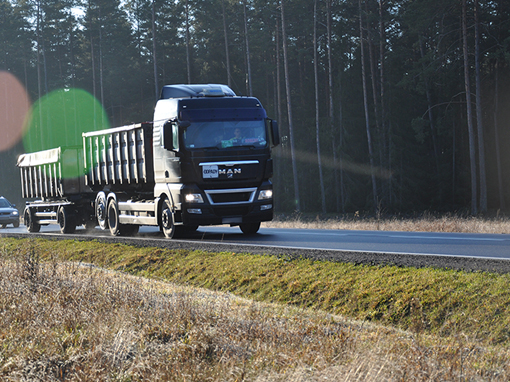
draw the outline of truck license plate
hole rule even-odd
[[[218,178],[218,166],[216,165],[207,165],[202,167],[204,168],[202,169],[203,173],[203,178]]]

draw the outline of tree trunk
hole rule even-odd
[[[281,95],[281,75],[280,70],[281,66],[280,57],[280,39],[279,24],[277,19],[276,24],[276,61],[277,95],[277,103],[276,101],[277,108],[277,112],[278,122],[281,123],[282,119]]]
[[[429,84],[428,78],[426,77],[425,70],[425,63],[422,64],[423,76],[424,76],[423,80],[424,82],[428,108],[427,113],[428,111],[429,124],[431,132],[434,153],[436,168],[436,173],[439,177],[439,150],[437,142],[437,136],[434,121],[432,109],[432,99]],[[422,60],[424,59],[425,55],[425,51],[424,49],[422,37],[420,36],[419,42],[420,46],[420,52]]]
[[[100,91],[100,95],[101,103],[104,108],[104,94],[103,75],[103,64],[102,59],[103,61],[102,52],[102,26],[101,11],[99,7],[99,73]]]
[[[377,212],[378,208],[377,199],[377,188],[375,175],[374,170],[374,163],[373,152],[370,128],[369,120],[368,99],[368,94],[366,80],[366,73],[365,62],[364,47],[363,26],[362,13],[361,0],[358,0],[359,6],[359,17],[360,39],[361,60],[362,72],[363,93],[366,131],[369,154],[370,168],[372,183],[372,187],[374,208]]]
[[[295,203],[296,211],[300,213],[301,207],[300,208],[299,186],[298,181],[297,166],[295,154],[293,125],[292,116],[292,109],[290,85],[289,72],[287,45],[286,28],[285,23],[284,0],[281,0],[282,33],[283,46],[284,62],[284,72],[287,97],[288,122],[289,128],[289,134],[292,166],[293,170],[294,188]]]
[[[190,47],[190,43],[189,22],[189,5],[188,0],[186,0],[185,7],[185,20],[186,26],[185,24],[186,34],[186,54],[187,72],[187,76],[188,84],[191,84],[191,68]]]
[[[40,65],[41,43],[41,19],[40,21],[41,16],[40,1],[38,1],[37,6],[36,34],[37,50],[37,73],[38,95],[39,100],[42,96],[41,73]],[[42,108],[38,108],[39,110],[39,126],[42,126]],[[42,130],[41,131],[41,141],[43,141]]]
[[[477,215],[477,190],[476,167],[475,142],[471,98],[471,94],[469,72],[468,50],[467,31],[467,9],[466,0],[462,0],[462,27],[463,49],[464,67],[465,87],[466,97],[467,119],[469,143],[471,183],[471,215]]]
[[[248,31],[247,11],[246,10],[246,0],[243,0],[244,19],[245,39],[246,48],[247,70],[247,87],[248,95],[251,96],[253,95],[252,90],[251,67],[251,63],[249,46]]]
[[[158,75],[157,61],[156,50],[156,38],[155,11],[155,0],[153,0],[152,3],[152,35],[153,39],[152,43],[153,53],[152,51],[153,59],[154,80],[155,90],[155,99],[157,100],[159,97]]]
[[[454,117],[452,120],[452,183],[451,181],[452,187],[452,204],[455,205],[456,197],[456,182],[455,184],[456,178],[456,126],[455,122],[456,120]]]
[[[333,86],[332,50],[332,35],[331,20],[332,16],[331,11],[331,0],[327,0],[327,32],[328,54],[328,86],[329,90],[328,94],[329,104],[329,117],[330,133],[332,137],[334,169],[334,176],[336,200],[336,212],[344,212],[345,204],[345,197],[344,192],[343,177],[342,154],[340,149],[339,158],[340,165],[337,167],[337,157],[336,132],[334,126],[334,109]],[[340,139],[339,143],[341,149],[342,146],[342,129],[343,129],[341,117],[342,110],[341,97],[339,97],[339,116],[340,114],[339,123]]]
[[[94,48],[94,43],[92,33],[92,28],[90,31],[90,37],[91,57],[92,79],[93,98],[97,98],[96,81],[95,59]],[[94,130],[97,130],[97,122],[96,115],[97,111],[96,108],[96,104],[94,101],[93,106],[93,112]],[[89,8],[90,6],[90,0],[89,2]]]
[[[230,88],[231,86],[231,77],[230,66],[229,49],[228,36],[228,32],[226,18],[225,4],[225,0],[223,0],[222,3],[223,25],[224,31],[225,49],[226,61],[227,79],[227,83]]]
[[[488,208],[487,203],[487,187],[486,180],[484,136],[482,108],[481,91],[482,93],[481,85],[480,62],[480,32],[479,9],[478,0],[474,0],[475,26],[475,73],[476,95],[476,110],[477,126],[478,148],[479,171],[480,199],[479,204],[481,213],[486,213]]]
[[[385,99],[385,83],[384,85],[385,77],[384,67],[385,59],[385,45],[386,39],[383,15],[383,0],[379,0],[379,94],[381,111],[380,112],[380,120],[382,135],[382,148],[384,156],[387,160],[386,167],[391,169],[391,138],[389,129],[387,129]],[[388,180],[387,190],[388,202],[391,206],[392,185],[391,176]]]
[[[494,102],[494,117],[495,145],[496,155],[497,169],[498,181],[499,201],[500,209],[504,211],[506,207],[505,199],[503,189],[503,181],[501,161],[500,151],[499,128],[499,88],[499,60],[496,60],[495,67],[495,75]]]
[[[274,85],[275,89],[274,90],[275,94],[274,95],[275,102],[274,103],[275,109],[274,111],[277,118],[278,123],[282,126],[281,104],[281,91],[280,68],[280,54],[279,21],[276,17],[275,26],[275,53],[276,69]],[[274,151],[275,171],[275,179],[282,179],[282,173],[283,163],[282,163],[284,155],[282,155],[284,148],[282,144]],[[280,208],[280,197],[275,200],[275,210]],[[280,185],[279,190],[284,190]],[[280,135],[284,135],[282,131],[280,131]],[[281,184],[286,182],[280,182]],[[283,191],[281,194],[284,195]]]
[[[373,39],[371,31],[371,27],[368,20],[368,10],[367,3],[365,0],[365,8],[367,16],[366,24],[367,30],[367,42],[369,54],[369,58],[371,78],[372,96],[373,100],[374,116],[376,127],[376,131],[379,139],[380,145],[378,146],[379,150],[379,162],[380,166],[383,166],[384,156],[383,148],[384,146],[384,139],[383,135],[381,131],[380,116],[379,107],[379,102],[377,88],[377,73],[375,67],[376,66],[375,57],[373,50]]]
[[[319,176],[321,195],[322,211],[325,215],[326,211],[326,207],[325,192],[324,186],[322,164],[321,160],[320,141],[319,104],[319,95],[318,72],[318,67],[317,26],[317,0],[314,0],[314,42],[313,40],[314,47],[314,69],[315,91],[316,125],[316,141],[318,162]]]

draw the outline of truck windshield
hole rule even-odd
[[[194,122],[185,130],[184,138],[185,146],[190,149],[213,148],[243,147],[254,147],[259,148],[267,145],[266,129],[264,120],[249,121],[214,121]]]

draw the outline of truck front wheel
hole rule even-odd
[[[168,199],[164,199],[161,211],[161,227],[164,234],[166,238],[172,238],[175,236],[176,230],[174,222],[174,216],[172,210],[171,205]]]
[[[243,233],[246,234],[253,234],[257,233],[260,227],[261,223],[259,222],[257,223],[248,223],[240,224],[240,228]]]

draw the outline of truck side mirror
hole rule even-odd
[[[184,120],[183,121],[179,121],[178,123],[181,128],[186,129],[191,125],[190,121]]]
[[[179,141],[178,126],[176,122],[167,121],[163,127],[163,145],[165,149],[173,151],[179,151]]]
[[[278,124],[277,121],[273,120],[268,120],[269,122],[269,126],[271,142],[273,147],[274,147],[280,144],[280,140]]]

